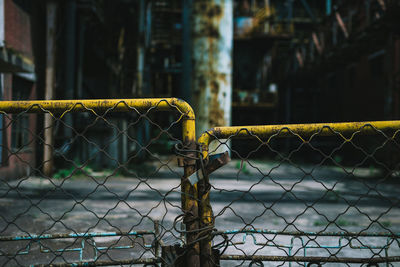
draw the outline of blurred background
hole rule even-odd
[[[169,112],[158,112],[157,108],[138,110],[131,106],[126,112],[112,112],[116,110],[60,113],[59,109],[32,114],[27,110],[11,110],[22,103],[1,101],[21,101],[21,100],[130,99],[130,98],[182,98],[194,109],[197,138],[208,129],[219,126],[400,120],[400,0],[0,0],[0,266],[28,265],[29,264],[88,264],[88,261],[109,260],[110,265],[122,264],[120,260],[133,259],[147,266],[161,261],[158,241],[168,245],[188,243],[185,238],[195,233],[202,240],[201,232],[214,223],[209,221],[197,233],[182,225],[197,224],[197,210],[204,212],[208,196],[214,212],[212,219],[216,224],[211,227],[225,232],[215,236],[214,245],[229,260],[229,254],[245,256],[244,262],[260,267],[263,263],[249,258],[260,255],[285,256],[364,257],[357,261],[379,260],[388,267],[391,261],[398,261],[400,252],[400,130],[390,122],[378,129],[367,123],[353,124],[355,130],[350,133],[305,126],[312,135],[310,138],[297,131],[286,133],[289,138],[279,138],[279,133],[261,137],[249,133],[248,139],[238,139],[235,135],[215,140],[209,151],[219,153],[229,149],[231,161],[210,175],[210,184],[202,182],[192,188],[185,179],[201,151],[187,150],[182,139],[182,121],[185,114],[175,106]],[[237,235],[237,229],[273,229],[256,238],[253,231]],[[146,230],[147,235],[118,236],[114,232]],[[182,206],[184,198],[193,198],[190,210]],[[31,236],[62,234],[38,239]],[[203,174],[204,161],[196,160]],[[291,230],[308,233],[302,238]],[[73,238],[68,233],[87,233]],[[284,130],[287,127],[278,126],[273,129]]]
[[[195,107],[197,135],[214,126],[292,123],[386,120],[399,118],[400,62],[400,9],[398,0],[213,0],[205,1],[183,0],[68,0],[60,1],[0,0],[0,100],[132,98],[145,97],[180,97]],[[0,172],[10,174],[17,172],[6,151],[16,151],[31,162],[41,162],[42,150],[36,148],[25,128],[43,137],[43,118],[25,115],[19,118],[7,132],[0,132]],[[73,152],[73,144],[67,144],[73,135],[72,129],[87,124],[87,117],[65,118],[70,127],[58,126],[53,134],[55,150],[62,154],[70,153],[69,158],[83,157],[96,152],[81,146],[84,151]],[[136,148],[121,136],[110,149],[115,158],[126,159]],[[145,121],[132,133],[140,144],[145,144],[154,127]],[[99,125],[87,133],[100,142],[105,135],[112,135],[106,126]],[[129,124],[130,114],[118,114],[116,125],[122,129]],[[159,119],[158,123],[169,125],[175,118]],[[97,165],[107,165],[110,161],[98,159]]]

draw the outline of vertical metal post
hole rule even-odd
[[[145,0],[140,0],[139,3],[138,10],[139,14],[138,19],[138,33],[139,31],[137,47],[136,85],[133,92],[133,95],[141,97],[145,95],[146,97],[148,94],[148,87],[146,81],[149,80],[145,78],[146,55],[146,42],[147,38],[146,35],[146,31],[149,31],[149,23],[145,20],[149,19],[151,14],[149,14],[147,8],[150,8],[146,5],[147,1]],[[143,146],[147,144],[149,139],[147,132],[150,126],[148,120],[143,120],[143,122],[139,124],[138,129],[138,135],[141,139],[138,139],[139,144]],[[141,152],[138,157],[143,157],[146,153]]]
[[[371,6],[370,8],[371,3],[369,2],[372,0],[366,0],[364,4],[365,4],[365,8],[366,20],[366,25],[364,26],[369,26],[371,21],[371,14],[370,16],[371,10]]]
[[[192,81],[194,101],[194,106],[197,116],[196,130],[199,134],[212,127],[224,125],[230,125],[231,121],[232,75],[233,22],[233,1],[229,0],[197,0],[193,2],[191,28],[192,26]]]
[[[0,114],[0,167],[2,164],[3,142],[3,130],[4,132],[3,125],[3,116],[4,115]],[[0,101],[3,100],[4,84],[3,80],[4,78],[4,74],[0,74]]]
[[[182,34],[182,40],[183,38],[182,47],[182,77],[181,84],[180,97],[187,102],[191,104],[192,96],[192,85],[191,81],[192,73],[192,68],[191,37],[191,16],[190,18],[192,8],[193,0],[183,0],[182,26],[183,27]]]
[[[139,36],[138,34],[137,53],[137,70],[136,79],[137,79],[135,92],[133,92],[133,94],[138,96],[142,96],[143,92],[144,67],[145,65],[145,36],[146,14],[146,1],[144,0],[140,0],[139,3],[139,9],[138,7],[139,15],[138,28]]]
[[[0,46],[4,46],[4,32],[5,28],[4,27],[5,23],[4,10],[4,0],[0,0]],[[3,129],[3,115],[0,114],[0,166],[2,165],[3,141],[3,131],[6,132]],[[0,74],[0,101],[3,100],[4,88],[4,74]]]
[[[203,178],[198,184],[199,197],[200,201],[199,204],[200,224],[200,228],[205,230],[203,230],[205,235],[212,229],[205,229],[213,225],[213,218],[212,209],[210,201],[210,191],[211,187],[209,181],[209,176],[207,173],[203,173]],[[211,242],[211,238],[206,238],[200,242],[200,246],[201,266],[204,267],[210,267],[215,266],[215,262],[212,249]]]
[[[233,1],[229,0],[195,0],[192,4],[191,28],[192,38],[191,42],[192,48],[192,75],[193,101],[197,116],[196,131],[201,133],[212,127],[231,124],[232,78],[232,60],[233,38]],[[211,218],[207,214],[209,199],[209,191],[207,192],[207,184],[204,180],[199,183],[202,209],[200,214],[201,220],[200,228],[205,225],[209,225],[208,220]],[[212,266],[212,254],[210,240],[203,240],[200,245],[201,261],[202,266]],[[216,150],[211,147],[211,151]]]
[[[120,159],[123,165],[124,165],[127,163],[128,159],[128,123],[127,118],[123,118],[121,123],[122,129],[120,130],[124,133],[121,136],[122,142],[121,155],[121,159]]]
[[[56,18],[57,6],[56,2],[51,0],[47,2],[47,31],[46,36],[47,40],[46,63],[45,98],[47,100],[52,100],[54,97],[55,75],[55,36]],[[53,147],[54,143],[53,126],[53,119],[51,114],[46,113],[44,116],[44,131],[43,172],[45,176],[51,177],[53,170]]]
[[[86,26],[85,19],[81,15],[79,24],[80,26],[79,30],[78,49],[78,54],[77,75],[77,98],[79,99],[83,99],[83,66],[84,56],[85,38]]]
[[[4,46],[5,36],[5,24],[4,7],[4,0],[0,0],[0,46]]]
[[[287,0],[286,4],[288,9],[287,15],[288,25],[288,30],[290,33],[292,28],[293,22],[293,4],[294,0]]]
[[[159,220],[154,220],[154,231],[155,236],[154,249],[154,255],[157,260],[160,256],[160,244],[159,240],[160,234],[160,229]],[[155,266],[159,266],[158,264]]]
[[[78,46],[77,57],[78,55],[77,70],[76,84],[77,90],[77,99],[82,99],[84,98],[83,89],[83,68],[85,49],[85,43],[86,23],[85,18],[81,14],[79,18]],[[81,142],[80,144],[81,148],[79,153],[80,162],[84,162],[86,160],[85,155],[86,150],[85,147],[85,143],[87,142]],[[81,116],[79,116],[80,119],[84,118]]]
[[[308,0],[301,0],[301,2],[303,5],[303,6],[308,14],[314,23],[315,21],[316,23],[316,19],[312,10],[310,6],[307,1]]]
[[[65,45],[65,71],[64,69],[65,77],[65,99],[74,99],[75,79],[75,75],[76,39],[76,0],[67,0],[65,5],[65,38],[66,36]],[[72,138],[73,119],[71,114],[67,114],[64,116],[66,125],[71,127],[65,127],[64,131],[66,139]]]
[[[400,40],[398,37],[394,37],[394,52],[393,50],[394,55],[392,58],[394,62],[393,63],[393,93],[393,98],[394,104],[392,117],[397,118],[400,116]]]
[[[195,231],[199,229],[198,212],[198,202],[197,204],[198,196],[197,185],[192,186],[187,179],[191,174],[195,172],[196,162],[193,158],[197,157],[196,153],[190,152],[195,150],[196,146],[195,123],[194,118],[186,118],[183,122],[183,140],[185,149],[189,150],[185,159],[184,166],[184,175],[181,182],[181,189],[182,193],[181,197],[183,210],[185,213],[184,221],[187,233],[186,238],[187,245],[189,245],[186,252],[186,265],[193,267],[200,267],[200,246],[198,242],[196,242],[197,234],[199,234]]]
[[[65,17],[66,15],[65,22],[65,36],[66,34],[65,46],[65,96],[63,96],[67,99],[74,99],[75,77],[75,54],[76,46],[75,48],[76,40],[76,4],[75,0],[67,0],[65,8]]]
[[[326,14],[327,16],[331,15],[332,5],[332,0],[326,0]]]

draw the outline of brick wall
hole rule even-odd
[[[17,179],[28,176],[36,166],[36,160],[35,158],[37,142],[36,144],[36,137],[32,133],[36,132],[37,115],[33,114],[29,115],[29,127],[30,131],[28,139],[33,141],[29,143],[29,145],[16,154],[12,149],[12,142],[11,115],[4,116],[3,124],[6,129],[5,129],[2,141],[5,149],[3,152],[3,161],[0,165],[0,179],[8,180]],[[13,74],[4,74],[4,91],[3,100],[12,100],[13,86],[12,79],[13,81]],[[30,91],[29,99],[36,99],[36,86],[32,82],[32,87]]]
[[[12,0],[4,0],[5,31],[5,42],[7,47],[15,50],[21,53],[31,59],[32,59],[33,55],[32,51],[31,30],[30,14],[28,13]]]

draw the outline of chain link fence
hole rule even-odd
[[[0,116],[3,121],[1,150],[2,158],[0,169],[0,266],[48,265],[59,266],[116,265],[161,266],[175,261],[174,257],[162,255],[161,246],[183,245],[187,241],[180,218],[186,213],[182,208],[191,196],[186,184],[182,179],[184,169],[178,165],[174,153],[175,147],[184,154],[187,144],[194,141],[194,113],[187,104],[177,99],[141,99],[135,100],[32,101],[0,102]],[[45,127],[36,127],[44,123]]]
[[[400,263],[400,185],[399,121],[381,122],[315,124],[235,127],[218,127],[203,133],[196,143],[194,112],[189,105],[177,98],[161,99],[46,101],[0,101],[2,128],[0,178],[0,266],[109,266],[113,265],[136,266],[396,266]]]
[[[211,174],[205,172],[204,179],[208,191],[200,206],[202,222],[213,221],[215,227],[208,242],[212,241],[210,247],[219,257],[210,256],[207,264],[225,266],[398,266],[400,259],[400,189],[399,185],[400,171],[400,122],[342,123],[233,127],[217,127],[205,133],[199,139],[205,164],[212,160],[210,155],[217,151],[228,150],[232,159],[228,164]]]

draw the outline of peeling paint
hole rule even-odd
[[[400,121],[373,121],[369,122],[358,122],[336,123],[293,124],[279,125],[238,126],[224,127],[217,127],[203,132],[203,133],[198,139],[198,143],[202,145],[204,159],[208,157],[208,151],[213,151],[209,146],[214,139],[252,138],[256,137],[260,139],[268,138],[267,143],[271,137],[277,138],[288,137],[297,138],[304,142],[308,142],[309,139],[316,135],[321,136],[339,136],[345,140],[351,140],[355,135],[368,134],[378,134],[384,131],[395,131],[392,137],[393,138],[397,135],[400,127]]]
[[[231,121],[231,103],[232,57],[233,35],[233,3],[229,0],[216,0],[208,1],[202,0],[193,2],[192,27],[192,36],[193,40],[192,45],[193,78],[194,106],[198,119],[196,126],[197,132],[200,133],[212,127],[230,125]]]

